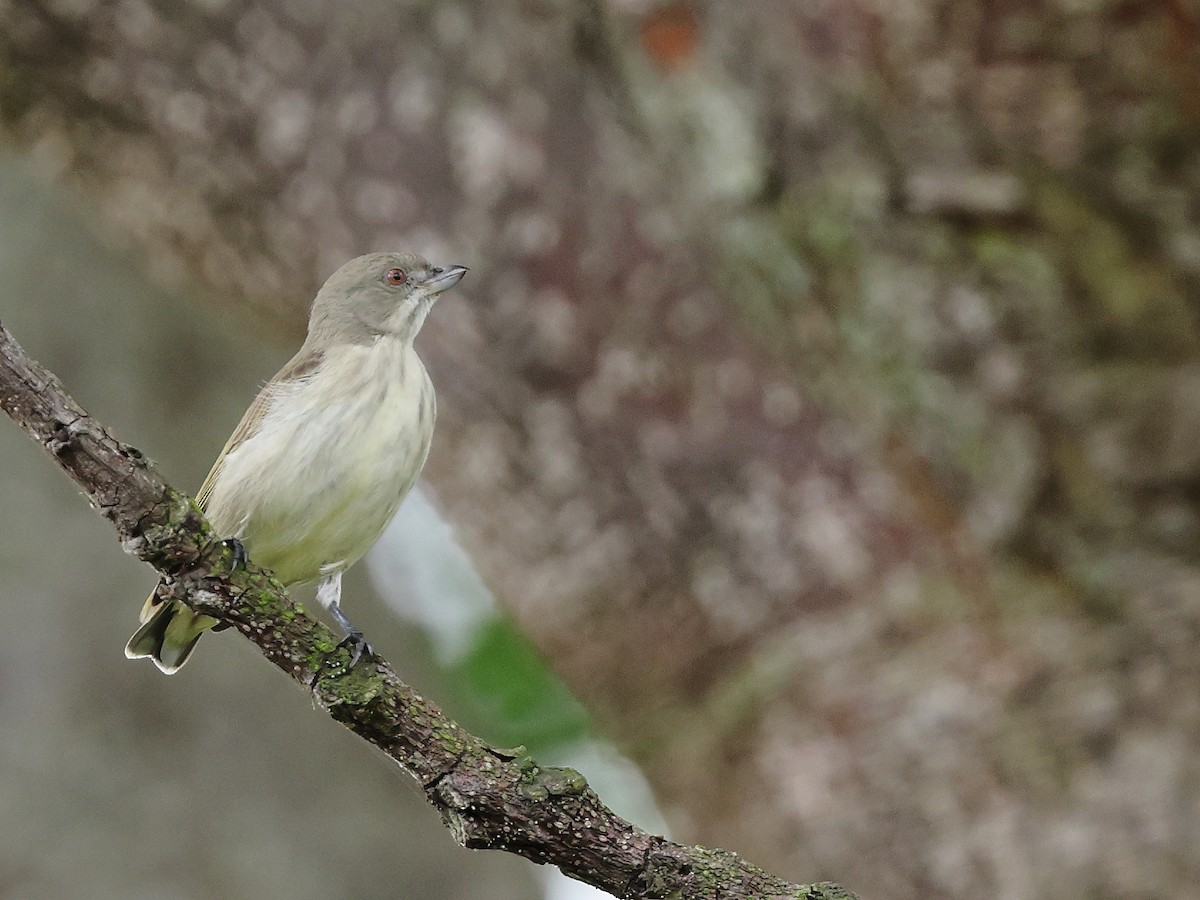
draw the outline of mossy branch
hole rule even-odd
[[[522,751],[499,751],[460,727],[401,680],[386,661],[371,654],[347,672],[334,634],[294,604],[271,574],[252,565],[237,566],[192,499],[168,485],[139,451],[117,440],[70,397],[53,375],[30,358],[0,323],[0,404],[84,490],[91,504],[115,526],[124,548],[161,571],[172,596],[238,630],[259,647],[265,657],[306,688],[335,720],[377,746],[417,780],[458,841],[468,848],[508,850],[539,863],[553,863],[568,875],[622,898],[849,898],[853,896],[835,884],[796,885],[765,873],[730,852],[683,846],[648,833],[615,815],[573,770],[540,767]]]

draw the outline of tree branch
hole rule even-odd
[[[191,498],[168,485],[139,451],[117,440],[67,394],[56,378],[28,356],[0,322],[0,406],[35,439],[84,490],[91,504],[115,526],[124,548],[158,569],[168,579],[167,593],[233,627],[258,646],[266,658],[312,692],[316,701],[337,721],[379,748],[419,781],[457,840],[467,848],[508,850],[538,863],[552,863],[570,876],[622,898],[791,898],[843,900],[854,896],[835,884],[794,885],[762,871],[729,851],[683,846],[650,834],[612,813],[575,770],[540,766],[520,748],[509,752],[493,748],[457,725],[400,679],[386,661],[372,654],[350,670],[332,632],[293,603],[275,578],[252,564],[239,568]]]

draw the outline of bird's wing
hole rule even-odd
[[[280,386],[310,376],[320,364],[323,354],[321,350],[311,350],[303,348],[261,389],[244,414],[240,422],[228,440],[201,486],[196,496],[197,503],[202,510],[206,509],[208,499],[224,461],[230,453],[257,432],[270,405],[272,398]]]

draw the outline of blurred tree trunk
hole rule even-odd
[[[996,2],[514,3],[60,2],[0,4],[0,118],[6,133],[54,174],[80,186],[109,233],[134,251],[154,277],[252,307],[297,335],[318,280],[345,258],[375,247],[417,248],[473,268],[461,299],[443,302],[421,340],[443,409],[428,479],[504,603],[582,699],[646,769],[682,839],[729,846],[783,875],[838,877],[867,897],[1187,896],[1200,878],[1200,518],[1200,7],[1194,2]]]

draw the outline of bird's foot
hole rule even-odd
[[[231,571],[235,571],[239,568],[244,568],[248,560],[248,554],[242,542],[237,537],[231,537],[220,541],[221,546],[231,551]],[[230,622],[219,622],[211,629],[215,632],[220,632],[232,626]]]
[[[361,631],[353,628],[339,643],[335,649],[345,649],[349,651],[349,659],[345,668],[347,672],[356,665],[364,655],[373,655],[374,651],[364,637]]]
[[[327,673],[336,677],[347,674],[357,665],[364,656],[370,656],[374,654],[372,647],[365,639],[361,631],[352,628],[334,648],[323,656],[313,679],[312,684],[314,690],[323,676]],[[341,651],[347,651],[348,657],[344,658]]]
[[[327,670],[339,670],[332,673],[338,676],[345,675],[357,665],[364,655],[373,655],[373,650],[365,639],[361,630],[354,625],[340,608],[340,574],[322,582],[318,589],[318,600],[327,607],[328,612],[342,630],[344,637],[331,651],[324,655],[312,681],[314,689]],[[329,590],[329,597],[323,597],[322,592]],[[340,651],[346,651],[345,658]]]
[[[231,537],[221,541],[222,545],[229,549],[232,554],[232,569],[236,569],[245,566],[248,560],[248,554],[241,540],[235,537]]]

